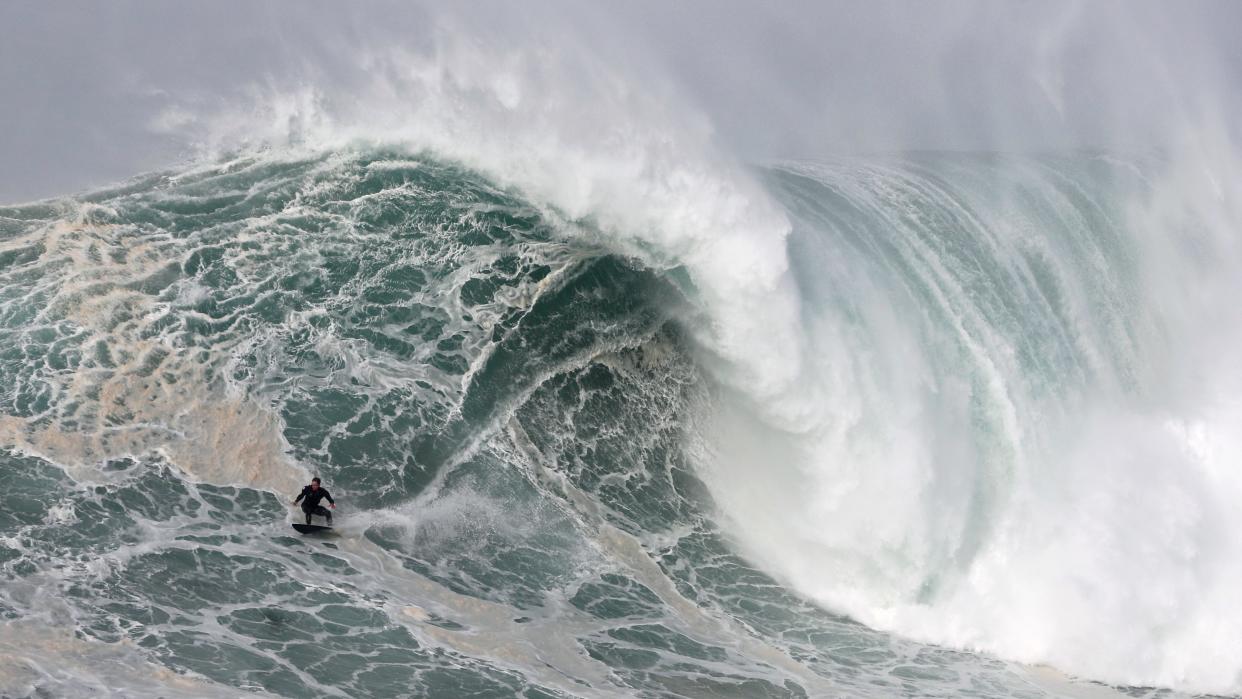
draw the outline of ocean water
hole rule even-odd
[[[416,148],[356,147],[245,153],[71,197],[0,209],[0,696],[573,697],[1168,696],[1242,692],[1242,646],[1239,439],[1235,213],[1168,160],[1082,153],[1036,156],[931,153],[762,164],[736,175],[744,186],[713,189],[693,180],[679,192],[718,194],[675,210],[640,196],[612,197],[607,210],[522,183],[520,170],[498,172]],[[299,537],[291,498],[315,474],[339,501],[333,537]]]

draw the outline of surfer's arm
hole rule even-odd
[[[324,495],[327,500],[328,500],[330,504],[333,509],[335,508],[335,502],[333,498],[330,493],[325,490]]]
[[[294,499],[293,504],[297,504],[305,495],[305,491],[303,491]]]

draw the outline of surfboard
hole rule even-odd
[[[333,528],[328,526],[312,525],[300,523],[292,523],[293,528],[299,532],[304,534],[328,532],[332,531]]]

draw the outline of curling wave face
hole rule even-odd
[[[818,412],[809,425],[791,425],[745,395],[715,413],[719,457],[710,460],[705,481],[753,559],[799,590],[870,625],[940,644],[974,648],[1118,684],[1159,685],[1236,693],[1242,667],[1220,653],[1242,642],[1242,619],[1228,601],[1242,546],[1231,521],[1241,494],[1236,429],[1242,373],[1230,358],[1240,340],[1229,298],[1238,291],[1236,213],[1199,173],[1189,175],[1166,161],[1083,155],[1038,158],[933,155],[780,165],[765,175],[795,223],[789,246],[803,304],[800,332]],[[784,398],[796,406],[810,391]]]
[[[774,165],[755,174],[768,193],[760,216],[683,211],[662,233],[646,214],[595,216],[424,154],[369,149],[303,157],[249,156],[184,172],[158,174],[81,197],[0,210],[0,465],[11,503],[0,515],[1,637],[36,622],[85,643],[111,642],[201,683],[287,695],[629,696],[636,692],[696,696],[1048,694],[1060,691],[1011,660],[1041,662],[1108,682],[1236,691],[1238,670],[1219,650],[1242,647],[1226,587],[1242,557],[1226,517],[1240,490],[1230,460],[1228,387],[1242,387],[1223,350],[1238,339],[1215,319],[1237,250],[1191,198],[1162,198],[1151,180],[1160,163],[957,156]],[[348,507],[341,538],[320,545],[287,535],[282,499],[314,471]],[[48,640],[59,670],[25,657],[0,668],[0,691],[71,693],[91,684],[92,654]],[[777,222],[761,232],[743,226],[712,239],[711,221]],[[112,686],[148,692],[120,673]],[[1178,291],[1194,274],[1202,294]]]

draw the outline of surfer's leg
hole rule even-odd
[[[310,510],[304,510],[305,518],[305,522],[307,525],[311,525],[312,511]]]

